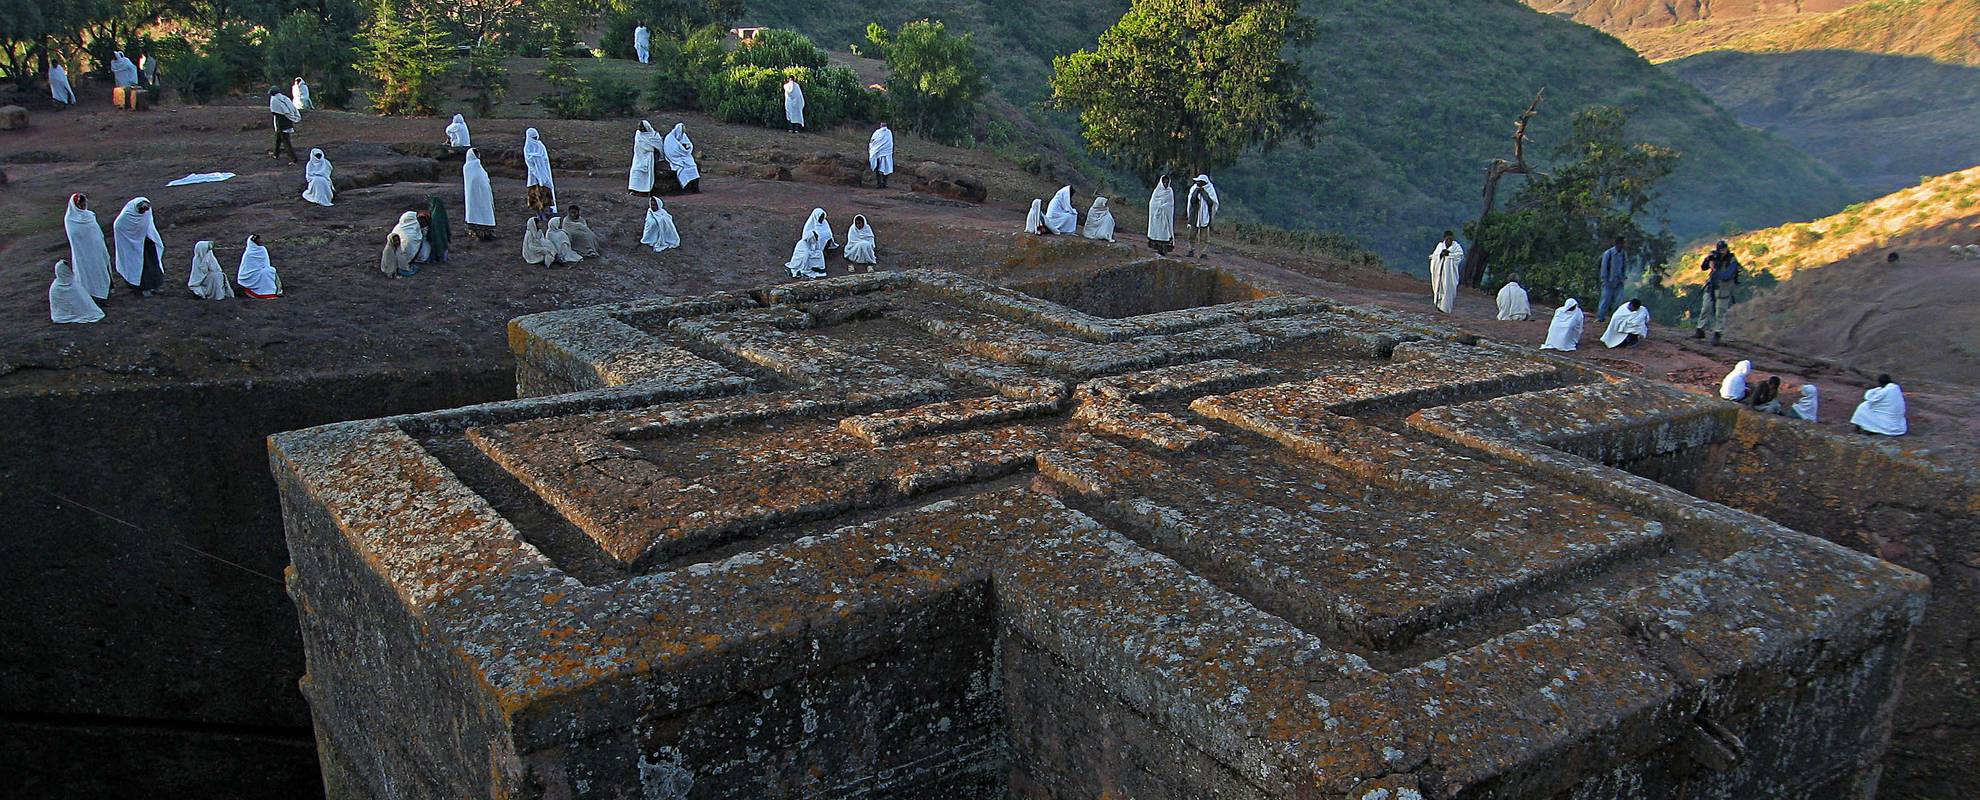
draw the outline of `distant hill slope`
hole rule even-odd
[[[1687,156],[1667,187],[1672,228],[1684,237],[1816,216],[1847,203],[1851,191],[1834,173],[1783,142],[1739,123],[1689,86],[1648,64],[1607,34],[1537,12],[1514,0],[1390,0],[1380,3],[1308,2],[1305,10],[1322,24],[1319,38],[1303,53],[1323,110],[1332,117],[1319,147],[1284,149],[1219,175],[1225,194],[1267,222],[1293,228],[1340,232],[1358,237],[1394,264],[1421,270],[1419,254],[1442,229],[1458,227],[1477,212],[1483,167],[1489,159],[1508,155],[1511,120],[1540,86],[1548,87],[1548,100],[1534,130],[1542,153],[1563,140],[1571,110],[1598,102],[1637,107],[1637,135],[1682,149]],[[1025,5],[1005,0],[906,0],[881,6],[841,0],[755,0],[747,5],[750,22],[792,27],[837,50],[862,40],[866,21],[890,25],[920,17],[942,18],[954,29],[973,32],[988,55],[991,77],[1001,94],[1023,104],[1046,98],[1051,56],[1091,45],[1128,5],[1119,1]]]
[[[1707,51],[1784,52],[1834,49],[1883,54],[1921,56],[1948,63],[1980,65],[1980,0],[1747,0],[1743,2],[1670,2],[1666,0],[1525,0],[1537,9],[1561,14],[1616,35],[1653,62],[1664,62]]]
[[[1526,0],[1528,5],[1546,13],[1555,14],[1619,35],[1626,32],[1654,30],[1692,23],[1767,18],[1777,19],[1802,14],[1819,14],[1843,8],[1862,0]]]

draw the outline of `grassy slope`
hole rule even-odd
[[[1651,60],[1666,61],[1710,50],[1733,50],[1745,52],[1785,52],[1819,50],[1843,50],[1894,55],[1920,56],[1946,63],[1980,66],[1980,0],[1872,0],[1824,14],[1778,15],[1704,21],[1664,28],[1629,31],[1620,35]]]
[[[1356,236],[1396,264],[1417,269],[1417,253],[1440,229],[1458,226],[1476,212],[1483,164],[1507,153],[1511,119],[1540,85],[1548,86],[1549,100],[1535,130],[1543,151],[1562,139],[1570,110],[1592,103],[1623,103],[1640,108],[1638,135],[1682,148],[1688,156],[1668,188],[1672,225],[1681,235],[1692,236],[1809,217],[1841,206],[1848,198],[1844,184],[1825,168],[1776,139],[1740,126],[1693,89],[1657,70],[1605,33],[1533,11],[1515,0],[1395,0],[1381,3],[1309,2],[1306,11],[1322,22],[1321,38],[1303,54],[1330,120],[1326,139],[1316,148],[1290,148],[1252,159],[1219,182],[1260,219],[1289,227],[1341,232]],[[840,0],[758,0],[749,4],[750,21],[797,28],[835,50],[861,40],[866,20],[890,24],[922,16],[942,19],[955,29],[974,32],[988,54],[990,76],[1004,95],[1022,104],[1043,100],[1052,55],[1091,45],[1126,3],[1022,4],[1005,0],[906,0],[883,8]]]

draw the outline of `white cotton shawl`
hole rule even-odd
[[[1174,210],[1175,204],[1173,187],[1159,181],[1151,194],[1148,209],[1149,216],[1146,236],[1151,241],[1168,242],[1174,239]]]
[[[102,320],[104,315],[91,296],[77,280],[74,272],[66,260],[58,260],[54,266],[54,277],[48,292],[50,315],[52,323],[93,323]]]
[[[291,98],[298,110],[307,110],[316,108],[308,85],[303,78],[297,77],[292,81]]]
[[[649,209],[646,213],[640,242],[657,253],[680,246],[679,232],[671,215],[666,209],[660,198],[652,198]]]
[[[559,260],[569,264],[583,261],[583,255],[577,252],[573,246],[571,235],[563,228],[564,218],[560,216],[549,219],[545,235],[545,239],[554,249]]]
[[[643,64],[650,63],[651,32],[645,25],[638,25],[633,32],[633,42],[636,52],[637,60]]]
[[[1750,360],[1742,360],[1724,377],[1719,389],[1719,396],[1725,400],[1739,401],[1745,399],[1749,392],[1747,381],[1752,369],[1752,364]]]
[[[642,121],[633,139],[633,151],[628,184],[629,190],[639,192],[650,192],[653,187],[655,158],[664,145],[665,137],[654,129],[649,121]]]
[[[1893,382],[1866,391],[1863,400],[1856,408],[1851,419],[1852,424],[1868,432],[1890,436],[1905,435],[1908,431],[1905,399],[1899,385]]]
[[[408,211],[403,213],[388,235],[398,235],[400,239],[400,248],[402,260],[409,264],[416,260],[423,244],[425,237],[416,212]]]
[[[1107,197],[1096,197],[1090,208],[1082,233],[1085,238],[1108,241],[1114,241],[1115,220],[1109,208]]]
[[[1578,348],[1578,342],[1582,334],[1584,321],[1583,313],[1575,299],[1569,298],[1553,315],[1546,339],[1540,349],[1545,350],[1573,351]]]
[[[831,241],[831,234],[825,211],[821,208],[814,208],[810,214],[798,240],[794,246],[792,259],[785,265],[794,277],[822,272],[824,268],[824,254],[827,242]]]
[[[677,123],[666,136],[662,143],[662,154],[675,174],[676,179],[680,186],[685,187],[699,177],[699,169],[694,157],[694,145],[685,132],[684,123]]]
[[[1028,211],[1024,228],[1025,232],[1037,234],[1042,226],[1044,228],[1043,215],[1043,200],[1034,198]]]
[[[1046,209],[1044,217],[1046,225],[1056,234],[1076,234],[1079,228],[1078,215],[1072,204],[1072,190],[1069,185],[1061,188],[1052,198]]]
[[[64,225],[70,247],[70,260],[78,281],[93,298],[108,299],[110,292],[110,258],[104,235],[93,210],[78,208],[75,201],[76,196],[71,194],[64,217]]]
[[[526,263],[534,265],[549,266],[556,261],[556,249],[548,240],[540,226],[540,219],[532,215],[526,223],[525,235],[522,246],[522,255]]]
[[[844,249],[844,256],[848,262],[860,264],[873,264],[877,262],[876,241],[874,230],[870,222],[862,215],[855,215],[854,222],[848,226]]]
[[[147,198],[138,197],[130,200],[113,221],[113,232],[115,240],[115,261],[116,273],[132,286],[137,286],[141,283],[144,263],[144,241],[148,239],[154,243],[161,272],[163,268],[164,247],[154,221],[156,207],[142,214],[135,209],[140,204],[149,202]]]
[[[802,126],[804,122],[804,111],[805,101],[802,87],[792,78],[783,85],[785,114],[787,121]]]
[[[122,51],[114,51],[110,66],[116,86],[136,86],[139,82],[138,67],[128,59]]]
[[[322,206],[332,206],[335,194],[332,178],[332,165],[321,149],[312,148],[305,169],[306,186],[302,194],[303,199]]]
[[[890,128],[883,125],[874,131],[869,140],[869,167],[880,174],[893,174],[894,137]]]
[[[469,149],[465,154],[463,172],[464,219],[467,224],[492,226],[496,224],[488,173],[473,149]]]
[[[449,145],[455,147],[471,147],[471,132],[462,114],[455,114],[445,130],[445,134]]]
[[[1797,416],[1804,420],[1812,422],[1818,421],[1819,399],[1818,387],[1811,383],[1806,383],[1801,386],[1800,392],[1801,396],[1791,407]]]
[[[48,81],[52,98],[58,102],[68,105],[76,104],[76,98],[64,67],[59,64],[51,64],[48,73]]]
[[[545,186],[551,194],[552,207],[556,207],[556,193],[546,146],[544,145],[536,128],[531,127],[526,131],[523,151],[525,164],[528,172],[526,186]]]
[[[1447,246],[1440,239],[1429,257],[1429,276],[1433,292],[1433,298],[1438,309],[1447,314],[1453,311],[1459,283],[1459,269],[1464,257],[1464,249],[1455,239]],[[1440,259],[1439,253],[1446,253]]]
[[[1199,196],[1207,199],[1207,203],[1197,201],[1191,220],[1192,225],[1198,227],[1209,227],[1213,225],[1215,217],[1221,206],[1218,190],[1208,175],[1199,175],[1193,180],[1190,194],[1192,199]],[[1195,182],[1202,182],[1199,187]]]
[[[259,295],[279,295],[282,291],[278,274],[272,264],[266,247],[256,242],[251,237],[246,240],[237,271],[236,280],[247,290]]]
[[[1531,315],[1528,292],[1516,282],[1509,282],[1501,288],[1497,296],[1498,320],[1507,321],[1521,321],[1529,319]]]
[[[1612,314],[1609,324],[1601,339],[1605,346],[1612,349],[1623,345],[1630,333],[1646,338],[1649,334],[1648,323],[1651,313],[1647,307],[1640,307],[1632,312],[1626,305]]]
[[[213,243],[209,240],[201,240],[194,245],[192,264],[187,285],[193,294],[204,299],[221,300],[233,297],[233,288],[213,252]]]
[[[269,95],[269,109],[271,113],[281,115],[292,123],[299,122],[301,118],[301,113],[294,101],[286,95],[278,93]]]

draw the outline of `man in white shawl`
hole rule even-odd
[[[653,188],[655,158],[662,148],[665,137],[654,129],[650,122],[643,120],[636,131],[633,140],[633,149],[628,186],[630,192],[650,193]]]
[[[1576,300],[1570,297],[1553,315],[1546,338],[1540,350],[1576,351],[1583,330],[1584,316]]]
[[[1906,403],[1901,389],[1887,373],[1878,377],[1878,386],[1867,390],[1862,401],[1856,408],[1851,419],[1851,424],[1863,433],[1890,436],[1902,436],[1908,432]]]
[[[1447,314],[1452,313],[1458,289],[1459,272],[1464,258],[1464,249],[1454,238],[1453,232],[1447,230],[1429,257],[1430,280],[1433,293],[1433,301],[1440,312]]]
[[[232,286],[213,252],[213,243],[209,240],[201,240],[194,245],[192,263],[187,286],[193,294],[203,299],[216,300],[230,299],[234,295]]]
[[[642,64],[650,64],[651,44],[651,32],[642,22],[637,23],[633,31],[632,38],[637,60]]]
[[[471,147],[471,133],[463,115],[456,113],[453,117],[451,122],[445,129],[446,140],[450,147],[461,148]]]
[[[698,193],[699,170],[694,154],[694,145],[685,132],[684,123],[677,122],[662,141],[662,154],[672,170],[679,185],[689,192]]]
[[[1627,302],[1611,316],[1609,324],[1601,340],[1606,347],[1612,349],[1636,344],[1649,333],[1648,325],[1650,317],[1650,310],[1634,298]]]
[[[1108,204],[1108,199],[1104,196],[1097,196],[1090,208],[1081,234],[1086,238],[1114,242],[1115,221]]]
[[[292,101],[298,110],[312,110],[316,108],[308,85],[303,77],[299,76],[293,79],[290,94]]]
[[[257,233],[247,238],[238,268],[236,278],[249,298],[270,299],[280,297],[283,293],[278,273],[272,265],[267,249],[260,241]]]
[[[55,102],[65,107],[74,105],[77,101],[72,87],[69,81],[65,68],[60,63],[51,63],[48,72],[48,82],[51,95]]]
[[[831,236],[826,212],[821,208],[813,208],[794,247],[792,256],[786,267],[793,278],[814,278],[826,275],[824,256]]]
[[[852,273],[861,265],[866,265],[870,274],[877,263],[876,241],[873,229],[863,214],[856,214],[847,231],[843,254],[848,264],[848,274]]]
[[[1024,227],[1026,232],[1038,235],[1048,235],[1052,232],[1045,224],[1043,220],[1043,199],[1034,198],[1028,210]]]
[[[277,87],[271,86],[268,93],[271,118],[274,131],[274,145],[271,151],[271,157],[280,157],[283,151],[287,151],[290,164],[295,164],[297,160],[291,137],[302,116],[293,101]]]
[[[113,51],[110,67],[115,85],[122,87],[136,87],[140,81],[138,67],[127,58],[122,51]]]
[[[804,127],[804,111],[805,101],[802,88],[794,78],[788,78],[783,85],[783,91],[785,114],[789,132],[800,132]]]
[[[1496,299],[1498,311],[1497,319],[1503,321],[1527,321],[1531,315],[1528,292],[1519,284],[1519,278],[1515,273],[1500,290]]]
[[[322,206],[332,206],[335,193],[332,181],[332,164],[320,148],[312,148],[305,169],[305,187],[302,193],[303,199]]]
[[[1750,360],[1742,360],[1723,378],[1717,394],[1723,399],[1737,402],[1745,400],[1749,393],[1748,379],[1752,370],[1752,364]]]
[[[681,246],[679,233],[671,214],[666,210],[660,198],[652,196],[644,221],[640,243],[651,248],[656,253]]]
[[[51,322],[56,323],[93,323],[102,320],[104,315],[91,296],[77,280],[75,273],[67,261],[59,259],[54,266],[54,277],[49,288],[48,294]]]
[[[888,177],[894,172],[894,136],[887,123],[883,121],[871,135],[869,141],[869,165],[876,178],[876,188],[883,189],[887,188]]]
[[[536,128],[532,127],[526,130],[523,155],[527,171],[526,188],[532,186],[543,186],[550,194],[551,201],[550,210],[554,212],[556,207],[555,187],[551,172],[551,166],[546,147],[542,141]]]
[[[470,230],[479,238],[485,239],[492,235],[496,221],[493,208],[492,193],[488,174],[474,149],[470,148],[465,152],[463,172],[464,219]]]
[[[80,284],[95,299],[104,300],[110,297],[110,258],[104,235],[93,210],[89,209],[86,195],[76,193],[71,195],[64,217],[64,226],[70,248],[70,262]]]
[[[1068,185],[1063,187],[1053,196],[1044,213],[1044,223],[1054,234],[1076,234],[1079,229],[1079,218],[1074,204],[1074,190]]]
[[[1165,255],[1173,250],[1174,226],[1174,192],[1167,174],[1159,177],[1156,185],[1151,194],[1148,207],[1148,221],[1146,234],[1150,247],[1159,254]]]
[[[114,220],[112,230],[115,246],[115,267],[118,274],[124,281],[144,296],[149,297],[162,285],[163,242],[156,227],[151,205],[146,197],[138,197],[130,200]]]
[[[1812,383],[1804,383],[1800,388],[1800,398],[1794,402],[1792,406],[1781,413],[1788,418],[1814,422],[1818,421],[1819,401],[1819,394],[1818,387]]]
[[[1207,174],[1199,174],[1193,181],[1185,203],[1190,231],[1190,248],[1187,256],[1195,256],[1200,243],[1207,258],[1210,254],[1209,237],[1217,214],[1220,210],[1220,198],[1216,187]]]

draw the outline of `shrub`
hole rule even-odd
[[[728,55],[727,63],[729,67],[747,66],[780,69],[788,67],[799,67],[815,70],[824,69],[828,61],[828,54],[805,37],[792,31],[772,29],[762,32],[751,44],[737,48]]]
[[[652,59],[657,71],[650,88],[649,106],[656,108],[698,108],[702,88],[710,77],[721,70],[727,54],[724,44],[725,32],[711,24],[694,32],[677,45],[673,41],[658,38],[654,40]]]
[[[352,58],[350,41],[315,14],[307,11],[298,11],[283,18],[264,40],[264,77],[275,85],[286,86],[297,76],[304,77],[310,84],[312,96],[321,106],[343,107],[348,103],[356,76],[351,68]]]
[[[723,122],[775,126],[783,121],[782,84],[785,76],[781,70],[755,66],[735,66],[711,76],[704,82],[700,95],[701,108]]]
[[[200,54],[187,47],[173,50],[161,56],[161,81],[177,95],[181,102],[192,104],[205,104],[226,90],[228,68],[218,57]]]
[[[217,59],[225,72],[224,88],[230,91],[244,88],[259,89],[265,71],[261,45],[253,39],[251,30],[243,24],[230,22],[219,27],[214,33],[207,45],[206,54]]]
[[[360,69],[380,84],[370,99],[374,108],[380,114],[430,114],[437,105],[441,80],[451,68],[453,50],[445,32],[430,10],[422,8],[408,20],[391,0],[381,0],[365,36]]]
[[[610,76],[598,78],[590,83],[587,93],[587,104],[593,114],[589,118],[634,116],[640,112],[640,90],[629,82]]]
[[[461,70],[461,86],[471,93],[475,114],[484,117],[490,115],[494,106],[506,95],[510,81],[508,70],[503,63],[506,53],[498,46],[484,40],[473,45]]]
[[[922,20],[905,23],[893,34],[877,24],[868,25],[867,36],[890,67],[884,95],[892,118],[903,127],[952,144],[968,133],[975,116],[976,98],[985,90],[985,82],[972,37],[948,35],[942,23]]]

